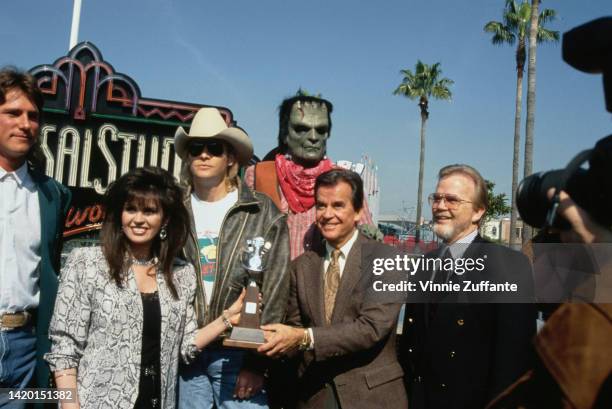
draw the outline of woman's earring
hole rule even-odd
[[[167,232],[166,225],[163,225],[160,230],[159,232],[159,236],[161,240],[165,240],[167,237]]]

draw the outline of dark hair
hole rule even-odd
[[[306,102],[312,102],[320,104],[324,104],[327,108],[329,127],[329,132],[331,132],[332,123],[331,114],[333,110],[333,106],[331,102],[322,98],[311,96],[298,95],[284,99],[279,107],[279,123],[278,146],[279,153],[286,153],[287,149],[286,143],[284,142],[284,138],[288,133],[288,127],[291,110],[294,104],[299,101],[303,103]]]
[[[43,97],[35,78],[30,74],[11,66],[7,66],[0,69],[0,104],[4,104],[6,101],[6,93],[11,90],[16,88],[22,91],[36,106],[39,112],[42,112],[43,104]]]
[[[360,211],[363,207],[364,193],[362,178],[356,172],[341,168],[337,169],[333,169],[323,173],[316,178],[315,185],[315,197],[316,197],[318,189],[323,186],[327,187],[334,186],[341,182],[347,183],[352,188],[352,195],[351,200],[353,207],[356,211]]]
[[[155,238],[152,247],[153,254],[158,257],[161,270],[172,295],[177,298],[177,292],[173,282],[172,269],[174,259],[182,249],[187,239],[190,229],[190,222],[188,213],[183,203],[183,195],[173,176],[168,171],[155,167],[145,167],[132,170],[122,176],[110,185],[104,197],[105,217],[101,234],[101,240],[104,254],[110,269],[110,274],[119,287],[123,287],[128,261],[127,255],[129,243],[123,232],[121,218],[125,204],[134,201],[139,205],[144,205],[144,201],[152,198],[157,201],[162,210],[167,233],[166,239]]]
[[[16,89],[22,91],[25,95],[36,107],[39,113],[39,123],[44,101],[42,93],[38,86],[35,78],[30,74],[11,66],[7,66],[0,68],[0,104],[6,103],[6,94],[10,91]],[[36,138],[36,142],[30,149],[26,157],[31,169],[37,170],[41,170],[44,159],[44,155],[40,146],[39,138]]]

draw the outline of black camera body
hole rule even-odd
[[[551,203],[547,195],[550,188],[566,191],[578,205],[584,209],[599,223],[605,226],[612,227],[612,213],[610,204],[612,199],[612,134],[597,142],[593,149],[581,152],[570,162],[566,168],[533,174],[522,180],[517,188],[517,208],[524,222],[536,228],[544,228],[548,223]],[[556,218],[551,227],[565,229],[571,227],[563,218]],[[588,170],[581,167],[587,160],[589,165]]]
[[[597,19],[575,28],[565,33],[562,40],[562,57],[564,61],[577,70],[588,73],[603,74],[603,85],[607,111],[612,113],[612,16]]]
[[[529,176],[521,181],[517,190],[516,201],[519,213],[524,222],[536,228],[553,227],[564,229],[571,226],[563,219],[554,217],[554,210],[547,194],[551,188],[566,191],[578,205],[588,212],[596,222],[612,229],[612,213],[610,204],[612,199],[612,134],[598,141],[594,148],[580,153],[570,161],[566,168],[537,173]],[[612,17],[603,17],[575,28],[563,34],[563,59],[570,65],[578,70],[590,73],[602,73],[607,111],[612,112]],[[588,161],[588,169],[581,167]]]

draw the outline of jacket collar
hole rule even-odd
[[[325,321],[324,306],[324,281],[325,271],[323,271],[324,261],[326,250],[323,242],[314,247],[312,252],[303,253],[308,259],[307,269],[310,282],[305,285],[310,294],[307,298],[309,305],[314,317],[315,325],[327,325]],[[368,239],[359,232],[358,236],[347,257],[337,294],[332,318],[332,322],[343,315],[346,306],[352,302],[350,295],[353,289],[361,277],[362,245],[368,242]]]
[[[482,251],[484,245],[490,244],[491,242],[485,239],[478,233],[472,242],[467,248],[464,253],[463,258],[477,258]]]
[[[248,186],[241,180],[240,180],[237,187],[238,191],[238,197],[237,201],[236,206],[256,206],[261,207],[261,201],[256,197]],[[192,195],[193,189],[191,185],[185,189],[184,203],[190,203],[191,193]]]
[[[335,322],[343,317],[345,309],[354,301],[351,297],[351,295],[355,286],[360,280],[365,271],[362,271],[362,246],[369,241],[362,235],[359,232],[357,238],[347,256],[345,266],[336,296],[334,309],[332,317],[332,322]]]

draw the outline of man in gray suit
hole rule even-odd
[[[363,185],[360,177],[350,170],[335,169],[320,175],[315,181],[316,223],[325,241],[293,261],[291,269],[291,285],[286,324],[263,325],[267,341],[258,351],[269,356],[294,355],[298,350],[302,353],[299,371],[299,385],[298,408],[407,408],[407,401],[402,379],[403,373],[396,356],[394,331],[401,304],[384,304],[364,301],[370,272],[361,269],[362,261],[373,248],[384,245],[369,240],[358,232],[356,225],[360,219],[363,200]]]

